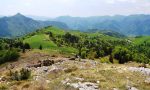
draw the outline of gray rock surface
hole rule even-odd
[[[77,89],[82,90],[100,90],[97,84],[89,82],[85,82],[83,83],[79,82],[77,83],[73,83],[69,85]]]
[[[150,76],[150,69],[149,68],[139,67],[130,67],[127,69],[133,72],[140,72],[145,75]]]

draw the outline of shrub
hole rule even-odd
[[[84,59],[86,58],[86,51],[82,51],[81,54],[81,58]]]
[[[12,80],[17,80],[17,81],[21,80],[25,80],[29,79],[31,75],[31,71],[27,69],[23,68],[18,72],[19,71],[12,72],[10,69],[10,76]]]
[[[94,60],[96,58],[97,54],[95,51],[90,51],[88,55],[88,58]]]
[[[131,60],[133,60],[132,57],[132,52],[130,52],[127,48],[121,47],[116,47],[113,52],[113,54],[114,58],[118,59],[120,64],[122,64]]]
[[[29,79],[29,78],[31,75],[31,71],[27,69],[22,68],[20,71],[20,79],[23,80]]]
[[[15,73],[11,72],[10,71],[11,75],[10,73],[11,76],[11,79],[14,80],[15,80],[19,81],[20,79],[18,71],[13,72]]]
[[[41,50],[43,49],[41,44],[39,47],[40,51]]]
[[[14,61],[18,59],[20,55],[19,54],[16,50],[12,49],[13,50],[9,50],[1,51],[0,54],[0,64],[11,61]]]
[[[0,85],[0,90],[8,90],[8,86],[2,83]]]
[[[31,49],[29,44],[27,43],[25,43],[24,46],[25,49]]]

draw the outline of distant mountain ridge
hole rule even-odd
[[[111,30],[122,33],[126,35],[150,35],[150,15],[146,15],[142,14],[140,15],[134,15],[124,16],[120,15],[112,16],[104,16],[82,17],[76,17],[64,16],[58,17],[54,19],[51,20],[56,21],[67,23],[65,24],[67,24],[69,28],[76,30],[86,31],[90,29],[107,30]]]
[[[15,15],[10,17],[4,17],[0,18],[0,37],[12,37],[21,36],[28,33],[32,32],[40,28],[52,25],[53,26],[55,26],[63,29],[67,29],[69,27],[64,23],[56,21],[40,21],[34,20],[30,18],[26,17],[23,15],[19,13]]]
[[[142,15],[144,14],[138,15],[133,15],[125,16],[121,15],[111,16],[102,16],[84,17],[79,17],[63,16],[52,19],[47,17],[39,17],[33,16],[29,18],[19,13],[15,15],[10,17],[0,17],[0,37],[12,37],[21,36],[34,31],[40,28],[48,26],[54,26],[58,27],[62,29],[68,29],[84,31],[88,31],[88,32],[93,30],[102,31],[115,31],[115,33],[116,35],[116,32],[121,33],[125,35],[137,36],[142,35],[150,35],[150,15]],[[39,21],[41,20],[50,20],[48,21]],[[30,19],[33,18],[35,18],[34,19]],[[36,20],[33,20],[35,19],[36,17]],[[109,33],[110,35],[110,32]]]

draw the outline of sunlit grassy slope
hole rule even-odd
[[[57,45],[50,40],[49,41],[49,37],[47,35],[43,34],[36,34],[38,35],[31,36],[31,37],[24,40],[24,42],[28,42],[31,46],[33,48],[39,48],[40,44],[41,46],[42,44],[43,48],[57,48]]]
[[[150,36],[141,36],[137,37],[133,40],[135,44],[140,44],[146,42],[144,41],[149,42],[150,42]]]
[[[54,34],[61,35],[65,34],[65,31],[59,29],[54,27],[50,27],[52,28],[49,28],[42,30],[39,32],[35,33],[35,35],[31,36],[29,35],[25,37],[24,42],[29,43],[31,47],[31,48],[36,49],[38,49],[41,44],[42,46],[44,51],[51,52],[49,53],[53,52],[57,52],[65,54],[73,54],[77,53],[77,49],[76,49],[72,47],[68,47],[64,46],[62,47],[58,47],[54,42],[50,40],[48,35],[44,34],[47,32],[51,32],[50,31]]]

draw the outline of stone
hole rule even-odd
[[[150,76],[150,69],[149,68],[139,67],[130,67],[127,69],[133,72],[140,72],[145,75]]]
[[[146,84],[150,84],[150,78],[148,78],[144,81]]]
[[[128,85],[126,86],[127,90],[139,90],[136,88]]]
[[[61,84],[65,84],[69,83],[70,79],[68,78],[67,78],[61,82],[63,83]]]
[[[45,81],[48,83],[50,83],[50,81],[48,80]]]
[[[67,83],[67,85],[70,85],[70,83]]]
[[[138,90],[138,89],[134,87],[131,87],[127,90]]]
[[[113,90],[120,90],[117,88],[113,88]]]
[[[82,90],[99,90],[99,88],[97,84],[89,82],[85,82],[83,83],[79,82],[77,83],[73,83],[69,85],[77,89]]]
[[[79,81],[84,81],[84,78],[80,78],[77,77],[73,78]]]
[[[99,82],[101,81],[97,81],[97,84],[101,83]]]

